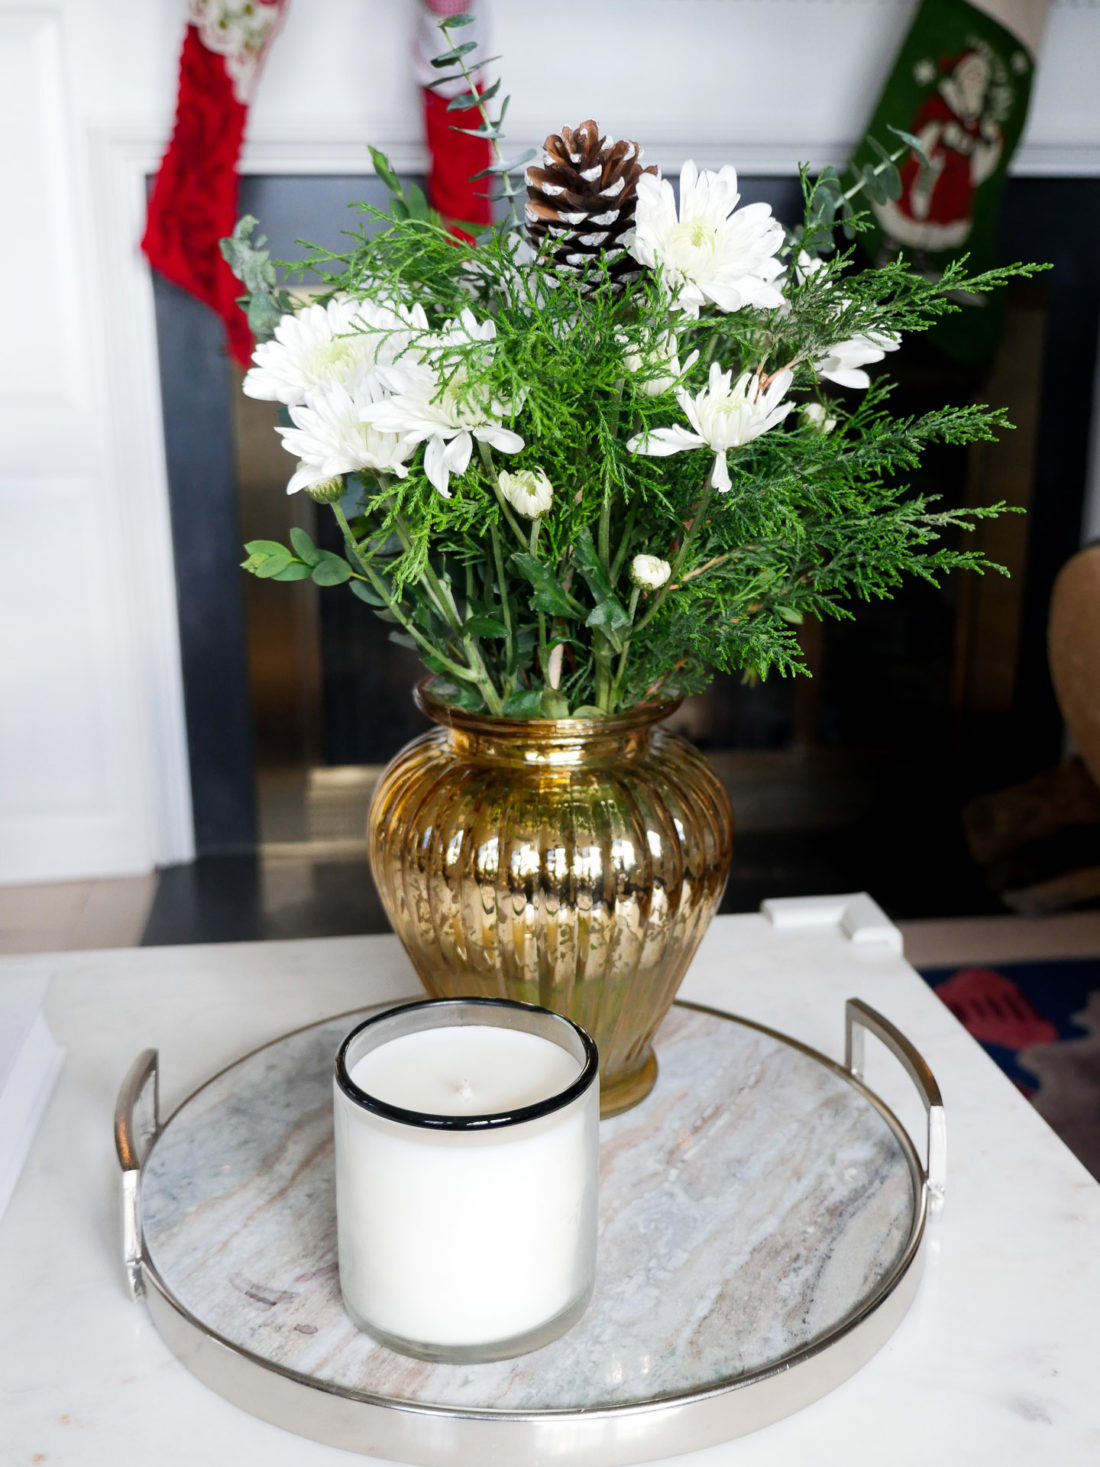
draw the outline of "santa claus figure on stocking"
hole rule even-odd
[[[899,198],[874,207],[883,231],[893,239],[914,249],[939,250],[958,247],[966,241],[973,226],[973,200],[976,189],[995,172],[1004,147],[1004,135],[998,119],[1003,103],[994,111],[989,104],[994,62],[976,47],[938,63],[943,74],[935,93],[920,105],[909,127],[923,146],[924,158],[912,151],[900,168],[902,192]]]

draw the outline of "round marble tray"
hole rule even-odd
[[[546,1461],[583,1467],[652,1460],[728,1439],[795,1411],[856,1371],[894,1330],[917,1286],[930,1188],[928,1174],[896,1118],[847,1070],[775,1032],[682,1002],[674,1006],[658,1035],[659,1080],[645,1103],[601,1125],[601,1213],[597,1287],[587,1314],[564,1338],[517,1360],[470,1367],[427,1363],[393,1354],[354,1328],[341,1306],[337,1276],[331,1120],[332,1061],[341,1039],[369,1009],[294,1032],[246,1056],[193,1093],[162,1126],[155,1114],[155,1052],[141,1056],[124,1089],[116,1129],[126,1192],[130,1278],[174,1352],[208,1385],[245,1409],[295,1432],[362,1453],[441,1467]],[[935,1084],[916,1051],[880,1017],[853,1001],[848,1006],[849,1054],[857,1025],[885,1037],[941,1118]]]

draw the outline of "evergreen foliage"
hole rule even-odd
[[[351,472],[314,492],[330,500],[344,536],[344,557],[319,550],[298,530],[287,547],[268,541],[250,543],[245,567],[260,576],[346,586],[392,626],[394,639],[416,648],[444,695],[464,707],[523,717],[592,716],[702,689],[717,672],[800,673],[798,627],[806,617],[848,617],[852,601],[890,596],[907,574],[934,582],[948,570],[999,570],[980,553],[955,547],[961,533],[1005,505],[962,512],[910,491],[906,480],[930,444],[967,445],[1010,427],[1002,411],[979,405],[947,406],[914,419],[891,414],[889,385],[881,378],[865,391],[830,391],[819,365],[836,344],[863,337],[879,342],[921,331],[953,309],[956,292],[985,293],[1037,267],[1019,265],[968,276],[961,262],[930,281],[899,259],[877,269],[859,269],[842,233],[859,229],[856,195],[892,188],[895,157],[882,148],[880,164],[845,192],[831,169],[815,180],[803,173],[804,217],[785,245],[782,306],[680,315],[659,266],[619,292],[556,273],[528,247],[514,215],[470,245],[448,233],[419,190],[404,189],[383,156],[375,153],[376,171],[392,191],[389,206],[353,205],[361,219],[339,253],[313,247],[286,275],[322,283],[321,301],[344,296],[423,309],[427,322],[394,364],[429,353],[443,391],[471,415],[493,403],[525,446],[509,458],[478,440],[466,472],[451,474],[448,498],[427,478],[421,450],[408,461],[408,474]],[[667,366],[670,329],[681,361],[699,355],[675,383],[692,397],[706,387],[711,363],[769,381],[784,369],[794,374],[787,396],[800,405],[821,403],[817,421],[800,410],[727,455],[731,489],[719,493],[709,480],[715,452],[707,446],[654,458],[628,448],[653,430],[686,421]],[[251,323],[268,336],[291,303],[244,220],[225,252],[249,290]],[[526,519],[501,491],[500,470],[543,470],[555,491],[548,513]],[[462,339],[439,346],[439,333],[468,309],[497,332],[489,346]],[[671,571],[659,587],[635,583],[630,567],[640,553],[667,561]],[[511,205],[510,165],[498,152],[494,170]],[[500,123],[485,112],[485,134],[497,144]],[[462,65],[462,48],[453,45],[447,66]]]

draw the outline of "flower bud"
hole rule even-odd
[[[545,514],[550,508],[553,496],[553,487],[542,468],[537,470],[500,471],[499,484],[502,495],[521,515],[533,519]]]
[[[631,564],[631,579],[637,586],[649,589],[655,589],[661,586],[668,580],[671,573],[670,563],[660,558],[645,554],[639,554],[634,557]]]
[[[343,476],[336,476],[327,480],[307,486],[306,491],[316,502],[331,504],[337,503],[343,498],[346,491],[346,486]]]
[[[827,411],[824,405],[818,402],[811,402],[803,406],[802,410],[810,425],[818,432],[825,434],[832,432],[837,424],[837,418],[827,416]]]

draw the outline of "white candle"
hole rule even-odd
[[[580,1074],[581,1064],[573,1055],[552,1042],[528,1032],[473,1024],[413,1032],[388,1041],[364,1055],[349,1072],[353,1083],[377,1099],[411,1111],[452,1116],[471,1116],[510,1112],[527,1107],[565,1090]]]
[[[338,1059],[335,1097],[338,1233],[341,1288],[352,1318],[388,1345],[432,1358],[491,1359],[536,1347],[562,1331],[582,1312],[591,1288],[594,1266],[598,1148],[598,1086],[594,1046],[573,1024],[543,1010],[504,1002],[451,1000],[412,1005],[369,1021],[348,1037]]]

